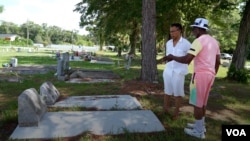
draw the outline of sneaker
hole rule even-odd
[[[194,123],[187,123],[187,127],[190,128],[192,128],[193,130],[194,126]],[[206,132],[206,130],[205,125],[203,131]]]
[[[200,139],[205,139],[205,135],[204,132],[198,132],[197,130],[188,128],[184,128],[184,132],[189,135]]]

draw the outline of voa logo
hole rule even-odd
[[[226,129],[226,132],[228,136],[246,136],[246,133],[244,129]]]

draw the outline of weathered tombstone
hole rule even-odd
[[[65,53],[63,53],[63,68],[64,72],[68,72],[69,68],[69,53],[67,52]]]
[[[43,100],[41,98],[36,89],[32,88],[28,89],[27,89],[21,93],[21,94],[18,98],[18,123],[20,127],[27,127],[38,126],[40,121],[45,113],[47,112],[47,107]]]
[[[69,53],[67,52],[65,53],[63,53],[63,55],[62,60],[58,60],[57,69],[57,75],[59,80],[65,80],[65,76],[69,71]]]
[[[57,76],[62,76],[63,74],[63,60],[58,60],[57,63]]]
[[[60,93],[52,83],[48,81],[49,82],[44,82],[40,87],[40,94],[42,98],[46,104],[47,105],[53,105],[56,101],[60,95]]]
[[[18,61],[18,59],[16,58],[11,58],[10,62],[10,66],[15,67],[17,67]]]
[[[131,65],[131,60],[132,62],[133,55],[127,54],[125,56],[125,60],[127,60],[127,64],[125,64],[125,69],[129,70]]]

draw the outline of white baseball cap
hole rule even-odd
[[[202,28],[208,30],[208,20],[204,18],[196,18],[196,19],[193,25],[191,25],[191,27],[195,27]]]

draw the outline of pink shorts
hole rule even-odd
[[[202,107],[207,105],[208,98],[210,90],[213,84],[215,76],[211,74],[205,73],[194,73],[191,80],[190,85],[190,94],[189,103],[197,107],[203,108]]]

